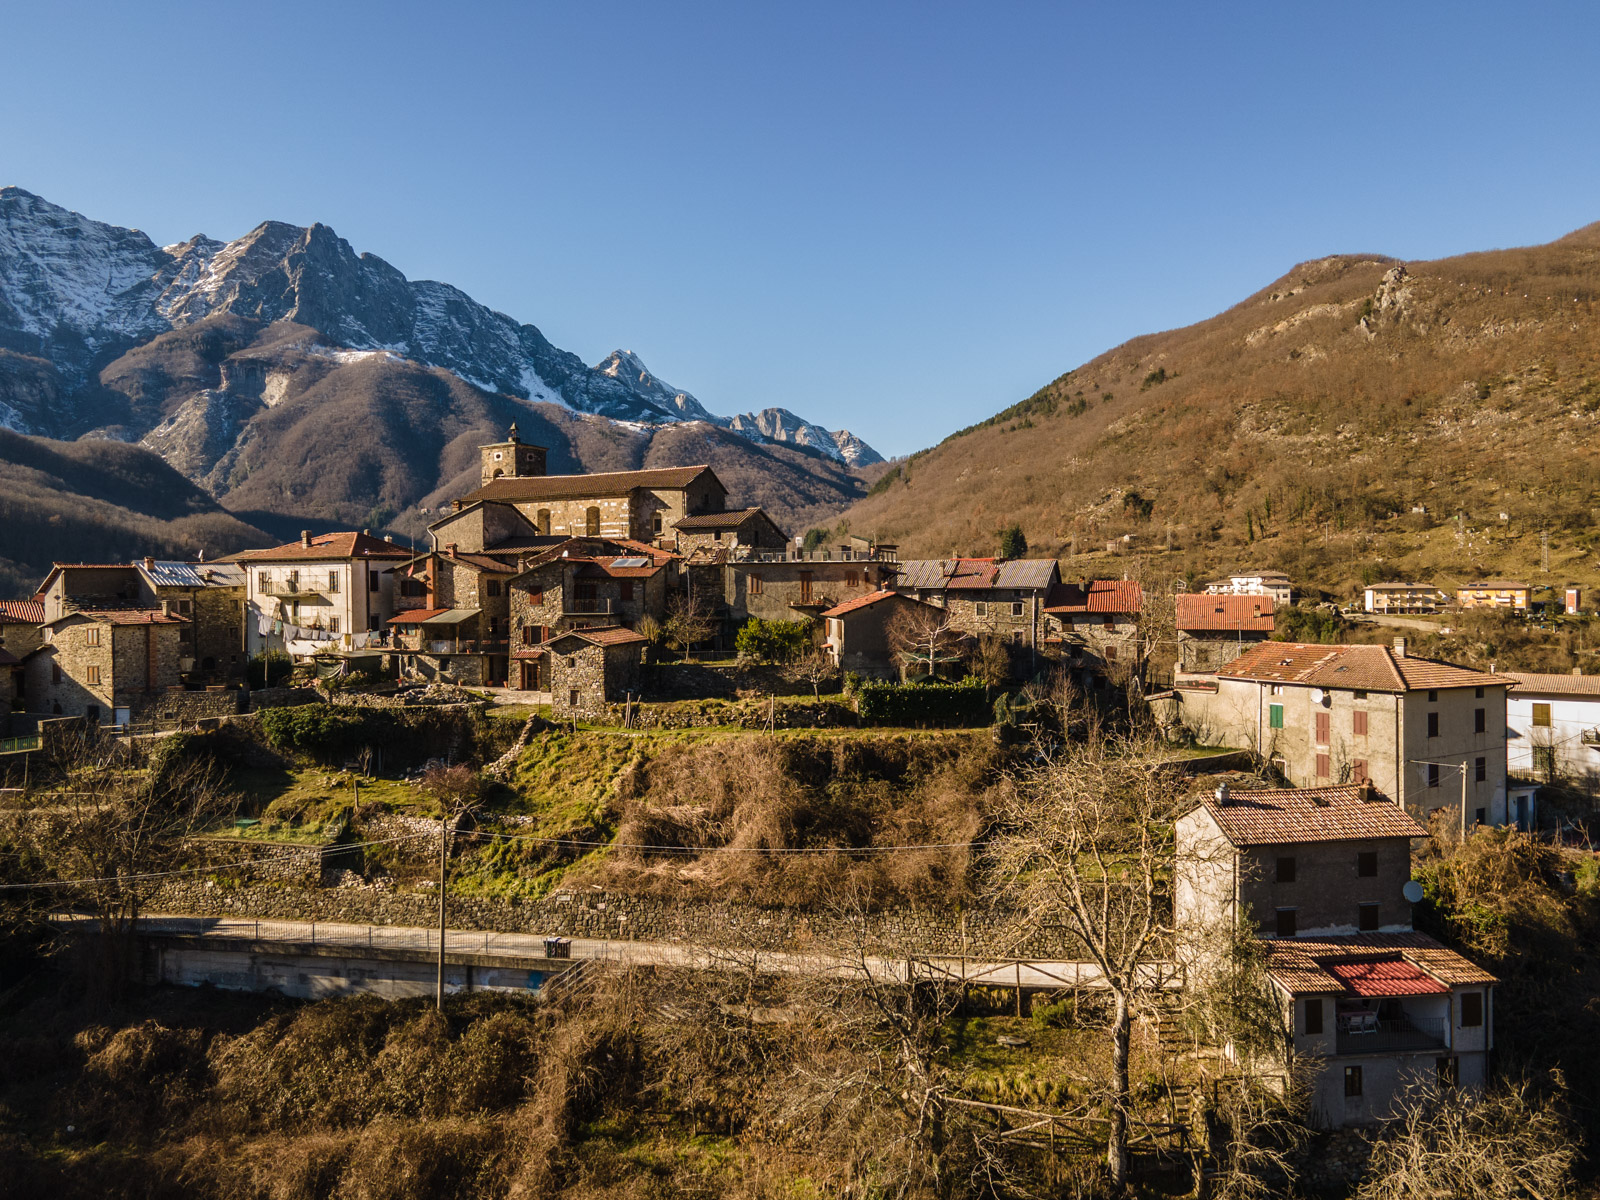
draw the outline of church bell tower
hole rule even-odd
[[[542,476],[546,474],[546,451],[544,447],[522,443],[518,435],[517,426],[513,421],[506,442],[481,446],[481,482],[485,486],[495,479],[505,477],[517,478]]]

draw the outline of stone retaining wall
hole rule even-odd
[[[729,948],[800,950],[848,946],[859,937],[849,920],[830,912],[790,908],[768,909],[729,903],[662,900],[594,891],[560,892],[531,903],[451,897],[446,920],[452,929],[525,933],[613,940],[658,941]],[[166,884],[146,907],[146,911],[178,914],[427,927],[438,923],[437,898],[426,892],[388,892],[369,887],[308,888],[262,885],[235,887],[221,881],[183,878]],[[1016,915],[981,907],[964,913],[948,909],[900,909],[868,914],[864,921],[867,938],[886,954],[965,954],[1067,960],[1083,958],[1065,930],[1016,941]]]

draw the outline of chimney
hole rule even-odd
[[[145,571],[153,571],[155,563],[155,560],[150,556],[146,556],[143,561]]]
[[[1215,797],[1219,804],[1223,806],[1228,806],[1231,802],[1231,794],[1227,782],[1223,781],[1218,786],[1215,792]]]
[[[448,556],[452,558],[456,558],[457,547],[457,543],[452,542],[450,543],[446,543],[445,550]]]
[[[384,542],[392,544],[394,541],[393,535],[385,535]]]
[[[198,551],[197,560],[198,561],[203,563],[205,560],[204,556],[205,552],[203,548]]]
[[[311,544],[311,534],[309,530],[301,530],[301,543],[303,548],[310,548]]]
[[[1407,657],[1407,639],[1404,637],[1397,637],[1393,639],[1393,646],[1394,654],[1398,657],[1403,658]]]
[[[1376,798],[1376,790],[1372,781],[1370,778],[1363,778],[1359,785],[1360,798],[1363,803],[1372,803]]]
[[[171,613],[171,602],[168,598],[161,601],[161,612],[164,617],[170,617]]]
[[[363,528],[362,533],[365,536],[370,536],[370,528]]]

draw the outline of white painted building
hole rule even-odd
[[[252,656],[269,649],[284,650],[303,658],[318,644],[350,649],[387,630],[386,621],[393,615],[394,578],[387,570],[413,556],[410,550],[362,532],[339,532],[314,537],[306,530],[298,541],[274,548],[243,552],[234,558],[246,573],[246,628],[248,650]]]
[[[1447,606],[1451,600],[1450,595],[1434,585],[1401,582],[1371,584],[1364,589],[1364,611],[1371,613],[1435,613]]]
[[[1288,577],[1281,572],[1260,570],[1247,570],[1231,576],[1225,581],[1214,582],[1206,586],[1205,593],[1212,595],[1264,595],[1272,597],[1277,605],[1291,605],[1293,600],[1293,586]]]
[[[1509,691],[1507,703],[1507,759],[1509,772],[1542,782],[1559,781],[1600,795],[1600,675],[1573,675],[1502,672],[1502,677],[1516,685]]]

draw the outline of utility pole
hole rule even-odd
[[[1540,535],[1541,555],[1541,569],[1543,573],[1548,574],[1550,569],[1549,564],[1549,535],[1548,531],[1541,531]]]
[[[446,890],[448,815],[441,805],[440,861],[438,883],[438,894],[439,931],[440,937],[438,954],[436,1007],[442,1011],[445,992],[445,982]]]

